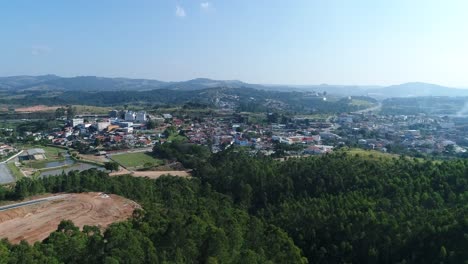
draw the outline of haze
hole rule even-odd
[[[4,1],[0,9],[2,40],[0,44],[0,76],[54,74],[65,76],[90,75],[117,77],[146,78],[175,81],[204,77],[216,79],[237,79],[254,83],[285,84],[314,84],[327,83],[336,84],[385,85],[416,81],[459,87],[468,87],[468,76],[464,71],[468,65],[468,55],[464,49],[468,45],[466,15],[467,1],[310,1],[205,1],[181,0],[170,1]]]

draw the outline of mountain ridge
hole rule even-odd
[[[9,91],[36,90],[86,91],[103,91],[132,90],[139,91],[161,89],[190,91],[216,87],[231,88],[252,88],[260,90],[285,91],[312,92],[334,94],[345,96],[357,96],[366,95],[378,98],[422,96],[468,96],[468,89],[456,88],[429,83],[419,82],[410,82],[394,85],[387,86],[369,85],[334,85],[330,84],[310,85],[291,85],[257,84],[248,83],[238,80],[216,80],[208,78],[197,78],[185,81],[163,81],[138,78],[88,76],[62,77],[51,74],[34,76],[24,75],[0,77],[0,89]]]

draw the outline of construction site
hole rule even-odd
[[[12,243],[18,243],[22,240],[32,243],[43,240],[48,237],[51,232],[55,231],[62,220],[70,220],[81,229],[85,225],[99,226],[103,230],[112,223],[128,219],[133,213],[134,209],[141,207],[138,204],[130,200],[117,195],[93,192],[88,193],[79,193],[48,195],[41,196],[18,203],[0,206],[0,238],[7,238]]]

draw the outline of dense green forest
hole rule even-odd
[[[227,88],[219,87],[193,91],[163,89],[140,91],[123,90],[115,91],[51,91],[47,90],[21,91],[12,92],[11,97],[7,96],[0,98],[0,104],[15,105],[47,105],[51,106],[64,105],[120,106],[125,104],[140,105],[147,107],[156,107],[162,105],[190,105],[218,106],[219,101],[235,106],[238,111],[261,112],[276,110],[282,110],[321,113],[335,113],[355,111],[376,103],[375,99],[368,97],[352,97],[366,102],[370,105],[355,105],[347,98],[336,98],[332,100],[324,101],[322,97],[310,96],[306,93],[298,92],[284,92],[259,90],[251,88]],[[30,114],[28,118],[33,118],[38,114]]]
[[[125,176],[109,178],[105,173],[94,170],[35,180],[25,179],[19,181],[13,190],[0,189],[0,199],[20,199],[37,193],[56,192],[104,191],[121,195],[139,202],[144,208],[134,213],[134,217],[126,222],[114,224],[103,233],[90,226],[79,232],[70,222],[64,221],[52,235],[42,243],[13,245],[3,241],[0,246],[0,259],[7,263],[269,263],[463,263],[468,260],[468,161],[460,160],[437,162],[405,158],[370,159],[344,153],[298,159],[292,159],[282,162],[266,157],[251,157],[241,150],[233,148],[194,162],[194,177],[190,179],[165,177],[155,180]],[[181,149],[174,145],[175,151],[165,149],[159,155],[178,156]],[[193,156],[201,151],[193,148]]]

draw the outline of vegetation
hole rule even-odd
[[[104,166],[106,170],[114,171],[118,171],[119,169],[119,163],[115,162],[106,162],[105,161]]]
[[[41,118],[50,119],[65,115],[70,118],[73,114],[87,112],[86,109],[74,107],[85,102],[90,106],[98,106],[97,110],[102,110],[108,107],[118,107],[125,105],[152,107],[156,109],[160,106],[171,105],[181,106],[182,110],[210,111],[210,108],[219,106],[217,102],[221,100],[240,111],[257,112],[270,112],[274,110],[283,110],[313,114],[322,113],[333,113],[354,111],[368,107],[376,103],[374,99],[367,97],[353,97],[353,100],[329,96],[326,101],[320,96],[309,96],[305,93],[297,92],[286,92],[259,90],[251,88],[238,88],[234,89],[218,87],[199,90],[176,90],[162,89],[139,91],[124,90],[106,91],[98,89],[94,91],[85,89],[81,90],[62,91],[38,90],[17,91],[15,98],[0,99],[0,104],[17,105],[46,105],[53,106],[62,105],[75,106],[48,113],[34,113],[22,114],[0,113],[0,119],[5,115],[4,119]]]
[[[382,109],[381,110],[382,114],[397,115],[413,115],[421,113],[436,115],[449,115],[457,114],[464,109],[468,97],[450,97],[438,96],[434,97],[420,97],[398,98],[390,98],[383,101]]]
[[[153,154],[157,157],[162,159],[166,159],[172,161],[176,160],[181,162],[185,166],[189,168],[199,168],[203,164],[208,161],[210,156],[210,152],[207,147],[193,144],[186,143],[170,142],[172,143],[157,144],[153,149]]]
[[[14,163],[15,162],[9,162],[8,161],[7,166],[11,172],[15,177],[17,180],[22,178],[23,176],[24,178],[24,175],[20,170]]]
[[[229,197],[213,191],[208,184],[203,185],[196,179],[191,180],[171,177],[163,177],[155,181],[149,179],[128,177],[109,177],[104,173],[93,169],[80,174],[76,173],[37,180],[24,179],[17,183],[16,187],[12,192],[1,188],[0,195],[6,198],[21,198],[41,192],[79,191],[98,190],[120,194],[136,201],[143,205],[144,210],[137,210],[131,220],[121,223],[112,224],[103,234],[98,227],[85,226],[82,232],[69,221],[63,221],[54,232],[43,242],[31,246],[23,242],[18,245],[11,245],[5,241],[0,242],[1,259],[7,263],[247,263],[306,263],[299,250],[283,230],[247,213],[233,204]]]
[[[182,158],[186,164],[193,164],[194,171],[191,179],[164,177],[154,180],[126,176],[108,177],[106,173],[94,170],[35,180],[22,178],[13,190],[0,188],[0,199],[19,199],[42,192],[64,192],[101,191],[119,194],[139,202],[144,209],[136,211],[132,220],[112,225],[104,234],[94,227],[87,227],[80,231],[70,222],[64,221],[52,235],[43,242],[30,246],[24,243],[15,246],[0,241],[0,254],[11,263],[27,263],[28,257],[39,263],[224,263],[339,263],[464,263],[468,258],[467,246],[468,214],[468,160],[460,160],[436,162],[396,157],[363,158],[359,155],[344,152],[318,157],[295,159],[279,162],[267,157],[253,157],[235,148],[206,157],[203,150],[188,144],[166,144],[155,147],[155,152],[162,156]]]

